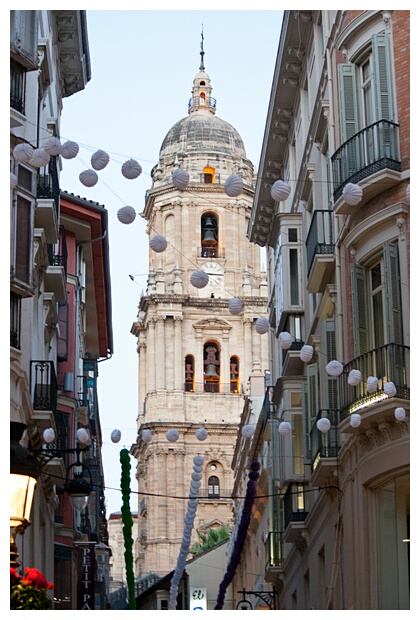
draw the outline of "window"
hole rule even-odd
[[[185,391],[194,391],[194,357],[191,355],[187,355],[185,358]]]
[[[21,318],[21,297],[12,292],[10,294],[10,346],[15,348],[20,349]]]
[[[209,212],[202,214],[201,221],[201,257],[207,257],[216,258],[219,256],[218,249],[218,222],[217,217],[214,213]]]
[[[209,167],[205,167],[203,172],[204,176],[204,183],[207,183],[211,184],[215,182],[215,168],[211,167],[207,166]]]
[[[33,202],[18,194],[16,203],[15,218],[15,236],[14,259],[14,267],[15,277],[23,283],[29,286],[32,286],[32,245],[33,223]]]
[[[72,570],[71,549],[60,545],[54,545],[54,609],[64,610],[68,610],[72,609],[71,593],[72,589],[72,579],[71,581]]]
[[[236,356],[232,356],[230,359],[230,393],[239,393],[239,358]]]
[[[219,498],[220,496],[220,485],[219,478],[216,476],[212,475],[208,480],[208,497],[211,498]]]
[[[57,359],[60,361],[64,361],[68,359],[68,318],[69,306],[67,302],[63,303],[58,303],[57,309],[58,317],[58,325],[59,329],[57,341]]]
[[[203,362],[204,366],[204,392],[219,392],[220,384],[220,372],[219,349],[218,345],[214,342],[210,342],[205,345],[203,350],[204,352]]]

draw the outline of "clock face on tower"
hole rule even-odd
[[[223,284],[224,272],[222,267],[216,262],[211,261],[204,263],[200,268],[205,271],[209,276],[209,281],[206,288],[213,288],[217,286],[222,286]]]

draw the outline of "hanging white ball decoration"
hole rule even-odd
[[[406,197],[409,203],[410,201],[410,184],[407,185],[406,193]]]
[[[49,444],[54,442],[55,438],[55,433],[53,428],[49,427],[50,428],[46,428],[43,432],[43,438],[45,442],[45,443]]]
[[[34,149],[30,144],[26,143],[20,143],[14,147],[13,152],[13,156],[16,161],[20,163],[28,163],[31,159]]]
[[[62,149],[62,145],[59,139],[58,138],[53,136],[53,137],[48,138],[45,142],[42,148],[51,156],[57,156],[57,155],[61,154]]]
[[[242,178],[238,175],[230,175],[226,180],[224,184],[224,189],[226,194],[230,197],[235,197],[239,195],[243,190],[243,182]]]
[[[204,462],[204,458],[200,455],[196,455],[193,460],[194,465],[201,466],[202,466]]]
[[[92,170],[88,169],[80,173],[79,178],[80,181],[84,186],[89,187],[93,187],[98,181],[98,176],[96,172]]]
[[[196,432],[196,437],[199,441],[203,441],[207,438],[208,434],[208,433],[205,428],[198,428]]]
[[[64,143],[61,148],[61,156],[65,159],[72,159],[76,157],[79,151],[79,146],[76,142],[69,140]]]
[[[143,442],[148,443],[152,440],[152,433],[150,429],[144,429],[142,432],[142,438]]]
[[[320,432],[325,433],[329,431],[331,427],[331,424],[329,419],[325,417],[321,417],[317,422],[317,427]]]
[[[165,237],[161,235],[158,234],[151,238],[149,242],[150,248],[154,251],[158,253],[162,252],[166,249],[167,245],[167,241]]]
[[[286,332],[281,332],[279,335],[278,340],[281,348],[284,349],[289,349],[291,346],[293,339],[290,333]]]
[[[98,150],[92,155],[91,160],[91,165],[94,170],[101,170],[105,168],[109,162],[110,158],[109,154],[102,150]]]
[[[187,171],[177,168],[172,173],[172,181],[175,187],[183,192],[187,188],[189,181],[189,174]]]
[[[113,443],[117,443],[120,441],[121,437],[121,431],[118,429],[114,429],[111,434],[111,440]]]
[[[90,437],[88,431],[84,428],[83,427],[78,429],[76,434],[78,439],[80,443],[85,444],[91,443],[90,442]]]
[[[170,442],[176,442],[179,438],[179,432],[175,429],[171,429],[167,431],[166,435],[166,439]]]
[[[326,367],[327,374],[331,376],[340,376],[343,371],[343,364],[337,360],[333,360],[327,364]]]
[[[17,176],[13,173],[11,171],[10,176],[10,189],[14,189],[17,185]]]
[[[384,384],[384,388],[383,388],[385,393],[388,397],[392,397],[396,395],[397,392],[395,384],[392,382],[388,382]]]
[[[355,413],[350,416],[350,425],[354,428],[356,428],[360,426],[361,422],[361,415],[357,413]]]
[[[291,191],[291,187],[285,181],[279,180],[272,185],[271,190],[271,196],[274,200],[279,202],[284,201],[289,197]]]
[[[195,472],[193,471],[191,475],[191,479],[195,481],[200,481],[202,478],[202,473]]]
[[[265,317],[260,317],[256,320],[256,324],[255,326],[257,333],[262,334],[266,334],[269,330],[269,322],[267,318]]]
[[[228,303],[228,308],[229,312],[233,315],[239,315],[242,309],[242,301],[238,298],[234,298],[230,299]]]
[[[406,415],[405,409],[401,407],[397,407],[394,412],[395,417],[397,421],[402,421],[405,419]]]
[[[352,206],[357,205],[362,199],[363,195],[363,191],[361,187],[356,184],[349,183],[345,185],[342,193],[344,201],[348,204]]]
[[[378,378],[374,376],[369,376],[367,379],[366,384],[366,388],[368,393],[373,393],[377,391],[378,389]]]
[[[356,369],[352,369],[349,373],[348,378],[348,384],[352,386],[356,386],[360,383],[362,379],[362,375],[361,371]]]
[[[135,220],[136,216],[136,212],[134,208],[130,206],[127,206],[120,208],[117,213],[117,217],[120,222],[124,224],[130,224]]]
[[[31,165],[37,168],[43,167],[47,165],[50,160],[50,156],[44,149],[40,148],[33,150],[31,158],[29,162]]]
[[[251,438],[253,435],[255,431],[255,427],[252,425],[248,424],[243,426],[241,432],[243,437],[247,438]]]
[[[300,353],[300,359],[304,362],[308,362],[312,359],[314,350],[312,346],[310,345],[304,345],[301,350]]]
[[[137,161],[133,159],[128,159],[122,166],[121,171],[124,177],[130,180],[137,178],[142,172],[142,168]]]
[[[208,284],[209,278],[208,274],[203,270],[200,269],[192,273],[190,277],[190,281],[193,286],[200,289],[205,287]]]
[[[290,423],[286,421],[284,421],[279,424],[278,431],[280,435],[287,435],[291,433],[292,428]]]

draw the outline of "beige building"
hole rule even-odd
[[[138,318],[131,331],[137,337],[139,360],[139,394],[138,439],[131,451],[138,461],[137,474],[139,485],[139,541],[136,574],[140,576],[152,572],[165,575],[175,567],[182,539],[194,456],[199,454],[205,457],[195,527],[203,530],[223,524],[231,525],[232,458],[245,396],[251,390],[264,391],[264,373],[268,366],[268,342],[255,331],[255,321],[266,312],[266,278],[260,267],[260,249],[245,238],[254,192],[254,171],[238,132],[228,123],[217,117],[210,79],[204,68],[202,50],[200,70],[195,77],[187,116],[176,123],[164,138],[159,155],[159,161],[152,171],[153,184],[149,191],[143,216],[147,219],[150,240],[162,235],[168,244],[164,252],[151,251],[147,292],[140,300]],[[238,196],[228,197],[223,183],[232,175],[242,178],[243,188]],[[189,174],[187,189],[176,189],[171,173],[178,169]],[[193,273],[203,269],[210,277],[204,289],[193,286],[190,279]],[[243,308],[239,314],[232,314],[228,308],[229,300],[238,297],[242,300]],[[165,434],[173,428],[179,433],[179,439],[172,444]],[[203,426],[208,433],[207,440],[198,441],[196,433]],[[152,431],[152,440],[147,444],[142,437],[144,429]]]
[[[235,453],[235,493],[243,487],[250,462],[261,462],[261,475],[245,547],[235,578],[233,592],[243,588],[252,591],[276,589],[276,609],[292,610],[321,609],[409,609],[410,498],[409,257],[410,168],[409,49],[409,11],[313,11],[285,11],[248,235],[250,240],[267,249],[270,329],[269,333],[271,385],[267,390],[252,440],[239,439]],[[282,180],[291,190],[282,197],[272,196],[273,183]],[[259,604],[257,597],[250,597],[255,610]],[[235,514],[241,509],[241,501],[236,501]],[[267,231],[261,227],[269,220]]]

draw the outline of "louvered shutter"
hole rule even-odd
[[[396,345],[403,345],[403,334],[400,281],[399,265],[398,244],[387,242],[384,245],[384,259],[385,273],[386,311],[387,333],[388,343],[394,343]],[[391,379],[399,386],[405,384],[405,360],[404,349],[399,346],[388,347],[388,354],[390,355],[389,364],[391,375]]]
[[[316,417],[319,410],[319,398],[318,375],[318,368],[317,364],[308,364],[306,369],[307,371],[308,400],[307,402],[308,406],[307,412],[308,414],[308,426],[309,430],[312,428],[316,421]]]
[[[337,358],[336,348],[335,319],[331,318],[322,320],[322,350],[326,353],[328,362]],[[337,378],[329,376],[325,371],[326,378],[322,380],[326,390],[324,396],[325,408],[334,411],[338,409],[338,397]]]
[[[393,97],[392,78],[390,56],[390,42],[389,35],[385,34],[375,34],[372,38],[372,49],[375,77],[375,84],[376,104],[377,120],[384,120],[394,121],[394,112]]]
[[[359,131],[359,122],[358,99],[356,75],[356,66],[350,63],[338,64],[339,89],[340,99],[341,135],[342,143],[346,142],[350,138]]]
[[[366,269],[360,265],[352,264],[351,267],[352,292],[353,312],[354,339],[355,343],[355,357],[361,355],[369,350],[369,313],[366,274]]]

